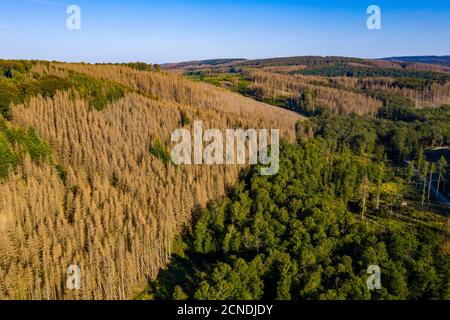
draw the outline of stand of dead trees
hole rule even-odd
[[[255,71],[251,73],[254,80],[251,86],[252,89],[260,92],[263,96],[276,98],[280,96],[286,96],[295,99],[304,99],[304,94],[309,94],[314,95],[314,105],[309,108],[320,107],[332,112],[344,114],[375,115],[377,111],[382,105],[380,101],[366,95],[354,92],[350,90],[340,90],[335,88],[324,86],[324,80],[317,77],[312,77],[294,76],[277,74],[260,71]],[[316,80],[320,85],[314,84]],[[311,102],[306,103],[311,104]]]
[[[70,70],[117,82],[132,89],[123,98],[111,103],[102,112],[91,108],[87,102],[72,92],[60,91],[53,98],[33,97],[26,104],[12,107],[12,118],[15,125],[35,128],[39,135],[49,143],[54,153],[52,161],[35,162],[27,155],[0,185],[0,299],[124,299],[133,297],[169,260],[173,239],[190,221],[193,209],[223,195],[227,186],[235,182],[242,166],[176,166],[165,163],[148,152],[156,139],[169,148],[170,132],[182,126],[189,126],[180,117],[203,120],[206,126],[223,129],[230,127],[279,128],[283,139],[291,142],[295,137],[295,123],[300,117],[291,112],[273,107],[215,89],[207,85],[192,83],[179,76],[160,72],[137,71],[125,66],[51,65],[35,65],[33,72],[63,75]],[[72,291],[66,288],[67,269],[71,264],[81,267],[81,289]]]

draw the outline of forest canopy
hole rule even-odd
[[[175,243],[172,262],[139,298],[174,299],[411,299],[450,299],[450,252],[441,246],[450,232],[443,219],[435,221],[430,216],[421,222],[412,224],[414,213],[409,209],[400,208],[395,202],[400,195],[402,181],[390,170],[385,162],[363,159],[347,150],[337,153],[325,139],[310,141],[282,147],[279,174],[273,177],[261,177],[256,169],[249,169],[239,183],[224,199],[210,203],[209,207],[200,212],[191,230]],[[379,265],[382,271],[383,286],[381,290],[370,291],[366,285],[368,265]],[[368,188],[367,204],[363,204],[364,194],[360,192],[366,184]],[[382,203],[377,210],[378,188],[382,188],[381,195]]]

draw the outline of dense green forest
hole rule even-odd
[[[327,140],[319,139],[283,147],[279,175],[272,177],[261,177],[255,169],[249,170],[226,198],[210,204],[208,208],[201,211],[192,229],[175,244],[172,264],[147,288],[140,298],[175,299],[410,299],[450,298],[450,253],[441,247],[449,231],[444,222],[423,211],[401,207],[399,201],[408,186],[405,180],[395,174],[384,160],[373,160],[353,154],[348,148],[339,153]],[[382,272],[383,286],[382,290],[368,291],[366,284],[368,265],[380,265]]]
[[[431,197],[427,182],[427,169],[430,165],[443,176],[448,174],[447,161],[442,156],[439,169],[425,160],[423,149],[448,141],[450,131],[448,125],[449,106],[434,110],[422,110],[410,113],[406,110],[383,109],[378,119],[369,120],[362,117],[326,115],[315,117],[300,125],[301,138],[295,145],[286,145],[281,149],[280,172],[274,177],[261,177],[255,167],[244,173],[239,183],[225,198],[210,203],[208,207],[199,211],[194,226],[175,242],[172,262],[139,298],[156,299],[441,299],[450,299],[450,252],[448,248],[449,224],[445,217],[430,212],[427,202]],[[366,284],[368,265],[379,265],[382,271],[382,289],[370,291]],[[407,160],[417,161],[419,169],[417,173],[401,161]]]
[[[397,57],[393,57],[385,58],[382,60],[390,61],[399,62],[397,61],[407,62],[424,63],[442,65],[446,66],[450,66],[450,56],[446,55],[448,56],[415,56]]]
[[[381,152],[386,154],[392,162],[398,165],[404,165],[406,160],[414,160],[419,158],[421,153],[430,148],[450,145],[450,106],[443,106],[439,108],[428,108],[418,110],[400,107],[381,107],[376,118],[352,116],[341,116],[326,114],[312,118],[306,126],[306,131],[311,130],[328,139],[351,147],[353,151],[359,154]]]
[[[299,70],[292,73],[298,73],[298,74],[334,77],[343,76],[360,78],[375,77],[414,78],[418,78],[438,81],[442,83],[447,82],[450,78],[449,74],[443,74],[432,72],[418,71],[414,71],[399,69],[364,67],[353,67],[346,65],[341,65],[337,64],[337,65],[328,66],[313,68],[305,70]]]

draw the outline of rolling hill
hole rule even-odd
[[[397,62],[406,62],[417,63],[434,64],[446,66],[450,66],[450,56],[404,56],[402,57],[395,57],[383,58],[382,60]]]
[[[207,127],[218,128],[235,127],[280,128],[282,139],[295,141],[295,124],[302,116],[205,84],[192,82],[174,74],[155,71],[139,71],[125,66],[73,64],[21,61],[0,61],[3,70],[0,82],[4,113],[0,120],[0,152],[2,180],[0,186],[0,299],[129,299],[168,262],[174,237],[188,225],[196,208],[224,194],[227,187],[234,184],[242,166],[175,166],[167,160],[171,132],[177,128],[189,128],[194,120],[202,120]],[[64,278],[68,265],[82,265],[83,283],[79,293],[66,290]]]

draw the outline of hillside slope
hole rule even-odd
[[[6,115],[8,120],[1,120],[0,152],[9,159],[14,156],[0,185],[0,299],[125,299],[131,297],[168,262],[173,238],[189,222],[196,207],[224,194],[226,187],[234,184],[242,166],[174,166],[163,156],[170,147],[170,135],[173,130],[183,127],[190,128],[194,119],[203,121],[206,128],[279,128],[284,141],[293,141],[295,136],[295,123],[301,117],[289,111],[270,106],[203,84],[195,83],[178,76],[161,72],[136,71],[128,67],[26,62],[22,71],[16,67],[12,78],[1,78],[2,84],[8,88],[37,86],[45,79],[52,79],[52,83],[63,84],[51,93],[32,89],[27,97],[19,96]],[[69,265],[79,265],[82,276],[81,291],[68,291],[65,285]],[[29,143],[14,138],[14,133],[33,128],[38,136]],[[35,157],[32,150],[49,150],[45,157]]]

